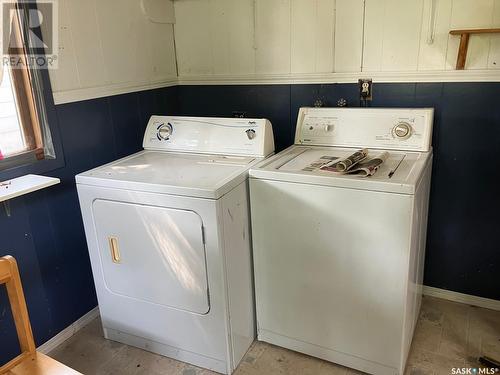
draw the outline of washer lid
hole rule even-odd
[[[255,157],[162,152],[158,151],[142,151],[133,155],[80,174],[76,176],[76,183],[105,187],[198,197],[217,199],[246,179],[246,172],[249,167],[261,159]]]
[[[414,194],[416,186],[422,175],[423,170],[433,152],[421,152],[387,151],[389,155],[387,159],[373,176],[367,177],[361,177],[354,175],[343,175],[319,169],[319,165],[329,161],[347,157],[357,150],[352,148],[305,146],[291,146],[291,147],[258,165],[250,170],[249,174],[251,178],[265,179],[319,185],[334,186],[367,190],[390,192],[405,194]],[[375,157],[385,150],[369,149],[368,158]]]

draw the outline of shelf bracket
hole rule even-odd
[[[460,35],[460,43],[458,53],[456,66],[456,70],[464,70],[465,67],[468,48],[470,36],[472,34],[485,34],[500,33],[500,28],[493,28],[489,29],[474,29],[452,30],[448,33],[451,35]]]
[[[4,209],[7,217],[11,217],[11,214],[10,201],[8,200],[3,202],[2,201]]]

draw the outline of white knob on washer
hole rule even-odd
[[[393,129],[393,135],[398,138],[401,139],[406,139],[410,137],[412,133],[412,128],[410,124],[406,122],[399,122]]]
[[[168,123],[167,124],[163,124],[158,127],[157,131],[157,135],[160,140],[168,140],[172,134],[173,130],[172,124]]]
[[[324,127],[325,132],[331,132],[333,129],[333,125],[325,125],[325,129]]]
[[[247,136],[249,140],[253,140],[256,136],[256,131],[253,129],[249,129],[245,131]]]

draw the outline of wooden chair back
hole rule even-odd
[[[16,260],[11,256],[5,256],[0,259],[0,285],[5,284],[18,337],[21,351],[21,354],[4,365],[0,367],[0,374],[5,372],[14,367],[28,357],[36,353],[36,349],[26,304]]]

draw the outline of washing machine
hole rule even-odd
[[[248,169],[273,152],[274,144],[271,123],[264,119],[241,119],[152,116],[144,134],[143,151],[75,176],[105,338],[117,341],[222,373],[230,374],[236,367],[254,339],[255,328],[248,198]]]
[[[431,139],[434,109],[311,108],[300,108],[294,145],[250,170],[250,186],[258,339],[372,374],[398,375],[403,373],[420,307],[421,298],[432,160]],[[369,158],[381,156],[385,161],[373,175],[368,177],[340,174],[327,167],[332,163],[345,158],[357,151],[367,148]]]

